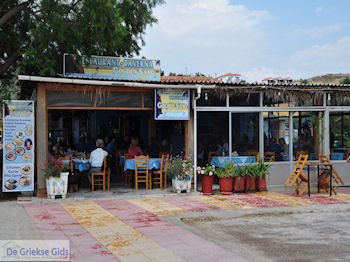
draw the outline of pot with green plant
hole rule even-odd
[[[44,164],[40,166],[41,169],[44,173],[46,180],[46,186],[47,194],[48,198],[55,199],[56,195],[61,195],[64,200],[66,198],[68,182],[68,178],[69,172],[64,166],[62,162],[52,157],[48,160],[46,160]]]
[[[251,191],[255,191],[256,190],[255,183],[255,175],[257,167],[256,166],[258,165],[250,163],[244,168],[245,182],[245,192]]]
[[[232,162],[228,162],[225,166],[225,168],[220,168],[217,172],[217,176],[219,177],[219,181],[220,191],[222,194],[232,194],[233,188],[233,180],[236,175],[236,169],[233,163]]]
[[[266,180],[266,176],[270,174],[269,169],[270,169],[270,165],[265,164],[264,161],[260,160],[256,167],[255,178],[256,190],[261,192],[262,191],[267,191]]]
[[[191,179],[193,175],[193,167],[192,162],[190,159],[182,160],[181,158],[175,157],[177,158],[170,159],[169,162],[167,170],[167,176],[171,178],[172,179],[172,183],[173,191],[179,193],[180,193],[185,190],[188,194],[189,193],[191,188]]]
[[[237,169],[236,170],[234,178],[234,192],[242,192],[244,191],[245,181],[245,176],[244,172],[245,166],[239,166],[235,168]]]
[[[202,190],[202,194],[205,195],[210,195],[212,194],[213,178],[217,173],[215,166],[207,165],[204,167],[197,166],[197,173],[200,177],[201,175]]]

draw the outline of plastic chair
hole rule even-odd
[[[104,192],[106,189],[106,179],[107,181],[107,186],[109,191],[110,189],[110,168],[108,168],[107,176],[106,177],[107,163],[107,156],[104,157],[103,167],[103,171],[101,172],[97,172],[91,173],[91,177],[92,191],[94,191],[95,186],[99,186],[98,187],[102,186]]]
[[[307,161],[309,156],[306,154],[300,154],[295,167],[293,171],[287,180],[285,184],[285,186],[287,186],[291,187],[295,184],[295,188],[292,193],[293,194],[294,194],[299,190],[297,189],[301,189],[301,191],[299,195],[302,196],[302,195],[308,186],[309,182],[308,178],[302,173],[302,171]]]
[[[169,158],[169,154],[163,154],[161,157],[161,163],[160,170],[156,170],[152,171],[151,183],[152,183],[152,179],[155,185],[159,185],[160,189],[163,189],[163,180],[166,180],[165,173],[166,173],[165,167],[166,169]],[[164,184],[166,185],[166,181]]]
[[[141,155],[143,156],[135,156],[135,189],[137,192],[138,188],[138,184],[141,183],[145,183],[146,185],[146,190],[149,189],[149,183],[150,185],[149,178],[149,156],[145,156]]]

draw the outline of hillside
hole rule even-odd
[[[313,84],[326,84],[324,83],[331,84],[340,84],[342,80],[343,80],[347,77],[350,77],[350,73],[346,74],[328,74],[320,76],[318,76],[307,79],[308,83]],[[293,82],[299,84],[303,79],[299,80]]]

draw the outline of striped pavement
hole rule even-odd
[[[311,196],[295,197],[289,193],[267,192],[260,192],[251,194],[242,194],[202,196],[181,196],[150,197],[127,199],[98,200],[82,201],[66,201],[28,204],[24,205],[25,209],[42,239],[53,240],[70,240],[71,246],[71,261],[131,261],[135,262],[148,261],[228,261],[246,261],[241,257],[232,253],[211,242],[200,237],[163,219],[164,216],[179,215],[194,212],[202,212],[262,208],[342,204],[350,204],[350,192],[340,193],[331,197],[326,195],[312,194]]]

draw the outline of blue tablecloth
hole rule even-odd
[[[256,163],[256,157],[254,156],[232,156],[232,162],[236,164],[255,163]],[[227,163],[231,160],[230,159],[229,157],[215,156],[213,158],[212,156],[211,162],[210,164],[215,166],[224,168],[226,164]]]
[[[73,167],[74,169],[78,169],[81,172],[85,170],[89,170],[90,168],[90,164],[88,160],[86,160],[74,159],[73,162]],[[67,164],[71,161],[69,160],[63,160],[61,161],[65,164]]]
[[[332,153],[331,159],[334,160],[343,160],[344,158],[344,153]]]
[[[149,158],[149,170],[154,169],[160,169],[161,165],[161,158]],[[124,171],[129,170],[135,170],[135,159],[128,159],[125,161],[124,170]]]

